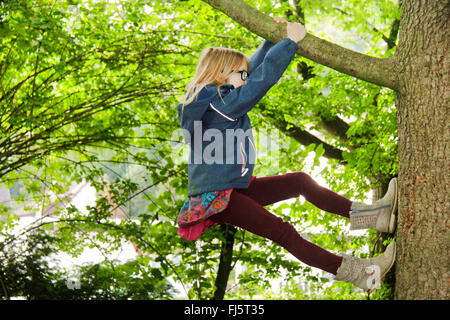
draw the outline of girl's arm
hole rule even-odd
[[[251,74],[262,62],[268,51],[268,50],[275,44],[267,40],[264,40],[262,44],[258,47],[257,51],[251,56],[250,60],[250,64],[249,73]]]
[[[232,120],[236,120],[244,115],[251,110],[254,106],[281,77],[294,57],[298,47],[297,42],[301,41],[306,35],[306,29],[299,23],[288,23],[283,19],[276,17],[274,20],[279,23],[287,23],[287,33],[287,37],[270,48],[260,64],[250,73],[247,83],[233,90],[222,98],[218,96],[211,102],[215,108]]]
[[[285,38],[273,46],[268,52],[259,66],[252,72],[247,80],[247,83],[233,90],[221,98],[218,94],[211,102],[213,106],[230,119],[235,120],[244,115],[253,108],[255,104],[259,101],[274,84],[276,84],[294,57],[298,47],[295,41],[289,38]]]
[[[262,62],[269,49],[275,44],[267,40],[264,40],[263,43],[262,43],[251,57],[250,60],[250,64],[249,73],[252,73]],[[279,17],[274,17],[274,21],[278,23],[281,23],[285,24],[288,22],[284,19]]]

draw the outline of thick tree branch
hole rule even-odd
[[[397,88],[397,81],[394,71],[394,59],[390,58],[379,58],[373,57],[353,51],[316,37],[308,33],[305,38],[299,43],[299,48],[297,53],[311,60],[341,72],[371,83],[393,89]],[[286,25],[278,24],[270,17],[259,11],[242,0],[202,0],[221,11],[234,20],[246,28],[258,35],[272,42],[277,42],[283,39],[286,35]]]

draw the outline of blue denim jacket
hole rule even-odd
[[[250,182],[254,168],[256,157],[256,149],[254,145],[250,120],[247,114],[263,97],[270,88],[276,84],[294,57],[298,47],[296,43],[288,38],[286,38],[276,44],[264,41],[250,60],[250,68],[247,83],[237,88],[228,84],[220,86],[220,94],[215,86],[206,86],[194,101],[182,108],[182,103],[177,106],[178,115],[185,141],[190,144],[190,157],[188,165],[188,196],[214,191],[236,188],[247,188]]]

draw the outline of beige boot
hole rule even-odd
[[[379,288],[381,280],[393,265],[395,260],[396,247],[395,242],[388,245],[388,246],[383,254],[374,258],[362,259],[343,254],[343,260],[341,265],[338,269],[334,280],[348,282],[364,290],[371,292],[378,288]]]
[[[397,178],[392,178],[387,191],[383,198],[377,201],[372,206],[357,202],[352,203],[350,214],[350,221],[351,223],[350,230],[365,229],[370,228],[382,232],[392,233],[394,230],[396,221],[395,216],[395,212],[397,209]]]

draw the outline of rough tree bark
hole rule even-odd
[[[449,71],[448,38],[450,5],[448,1],[404,0],[402,6],[402,16],[400,24],[399,41],[396,52],[392,57],[383,59],[372,57],[349,50],[309,34],[299,43],[299,49],[297,53],[316,62],[357,78],[394,90],[396,98],[399,139],[399,207],[398,226],[396,235],[398,249],[396,266],[395,299],[448,299],[448,289],[450,281],[448,259],[449,248],[448,231],[450,224],[448,218],[449,211],[447,198],[449,165],[446,156],[449,137],[448,123],[449,81]],[[257,10],[241,0],[203,0],[259,36],[274,42],[281,40],[285,35],[285,27],[274,22],[272,18]]]
[[[402,16],[400,24],[399,42],[395,56],[397,63],[396,73],[399,80],[399,86],[395,93],[398,111],[399,153],[399,214],[397,234],[398,251],[397,257],[395,297],[399,299],[448,299],[449,275],[449,201],[447,196],[449,188],[449,163],[446,159],[449,139],[448,115],[449,97],[449,62],[448,45],[450,5],[448,1],[403,1]]]

